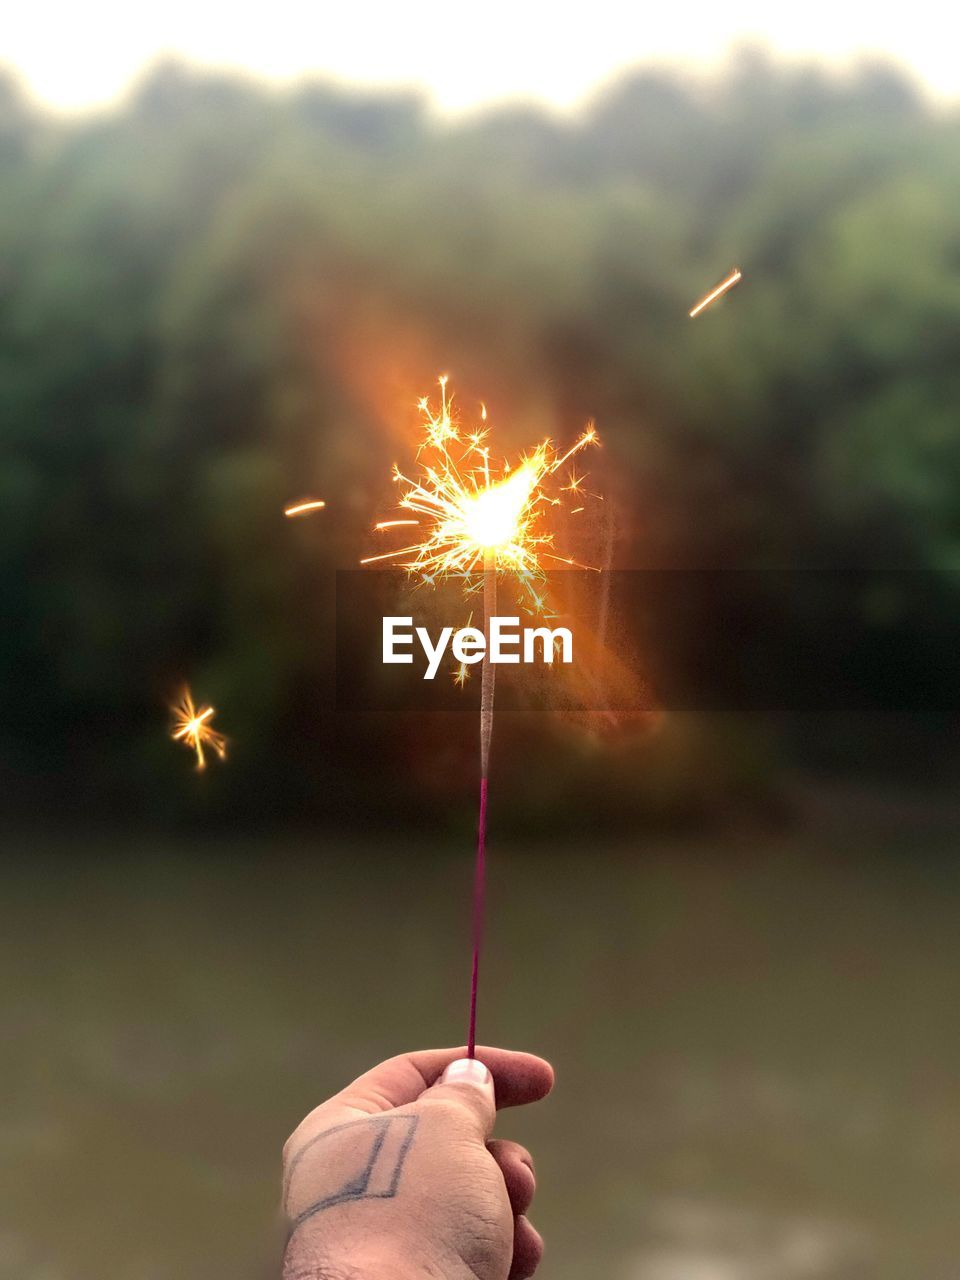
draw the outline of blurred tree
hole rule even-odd
[[[69,122],[44,117],[9,78],[0,79],[0,583],[8,624],[0,639],[3,777],[66,801],[171,811],[173,757],[162,739],[163,705],[183,677],[218,703],[238,742],[230,768],[206,788],[210,812],[344,811],[364,797],[371,756],[361,727],[334,726],[331,708],[333,569],[354,564],[382,492],[383,459],[435,371],[453,366],[465,394],[495,394],[520,442],[533,430],[566,431],[596,414],[618,473],[626,565],[781,566],[896,563],[942,575],[942,609],[951,610],[960,525],[960,433],[956,428],[960,318],[960,119],[930,107],[897,71],[867,63],[845,80],[744,49],[713,83],[645,69],[620,79],[573,118],[518,106],[441,127],[416,95],[347,92],[316,83],[277,93],[244,79],[160,65],[118,109]],[[740,291],[692,325],[685,309],[735,261],[746,271]],[[292,528],[279,517],[286,497],[318,490],[331,504],[322,522]]]

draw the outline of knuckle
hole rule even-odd
[[[283,1144],[281,1155],[282,1167],[286,1170],[287,1166],[294,1160],[308,1139],[310,1128],[302,1121],[290,1134]]]
[[[442,1097],[426,1098],[422,1100],[422,1106],[426,1115],[439,1125],[450,1126],[462,1125],[467,1118],[464,1103],[452,1098]]]

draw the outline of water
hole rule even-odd
[[[492,847],[491,929],[480,1001],[481,1038],[545,1053],[559,1069],[555,1096],[526,1113],[505,1113],[500,1130],[533,1148],[541,1179],[532,1217],[548,1239],[545,1280],[936,1280],[955,1276],[960,1247],[960,930],[960,876],[950,865],[951,831],[882,818],[824,822],[801,836],[557,850]],[[278,1151],[305,1110],[370,1064],[403,1048],[462,1041],[466,1011],[469,844],[422,850],[400,842],[181,846],[132,841],[124,848],[25,837],[8,844],[0,918],[3,1096],[0,1130],[0,1280],[251,1280],[277,1274]]]

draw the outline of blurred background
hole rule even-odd
[[[418,401],[445,371],[468,413],[484,400],[505,449],[573,436],[595,417],[604,446],[588,463],[609,512],[589,532],[606,564],[633,571],[757,571],[757,624],[796,608],[798,585],[839,570],[889,570],[884,589],[854,597],[843,623],[804,586],[807,652],[851,648],[870,672],[893,647],[905,674],[893,690],[872,679],[830,707],[817,696],[749,710],[664,706],[600,716],[537,710],[502,718],[494,750],[490,928],[480,1016],[483,1039],[545,1053],[559,1068],[555,1097],[503,1126],[538,1156],[545,1280],[947,1280],[960,1254],[960,1094],[956,688],[960,473],[960,129],[954,56],[929,4],[892,17],[812,4],[786,19],[743,4],[719,15],[679,10],[627,31],[607,3],[575,25],[528,4],[478,14],[357,12],[325,24],[275,5],[264,27],[210,5],[172,6],[149,22],[104,0],[80,13],[23,9],[10,28],[0,94],[0,814],[4,861],[0,908],[0,1280],[254,1280],[277,1273],[280,1144],[308,1108],[382,1056],[463,1038],[476,762],[476,687],[444,715],[358,713],[336,701],[336,571],[355,567],[392,495],[388,468],[413,448]],[[229,756],[200,774],[169,737],[169,707],[185,681],[217,709]],[[687,310],[736,264],[743,283],[695,321]],[[328,506],[312,519],[284,521],[284,503],[315,494]],[[636,678],[659,653],[654,618]]]

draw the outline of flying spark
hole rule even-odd
[[[222,761],[226,756],[226,738],[213,728],[211,722],[215,712],[212,706],[197,708],[194,703],[189,689],[184,689],[180,703],[173,707],[174,723],[171,733],[171,738],[182,743],[196,753],[198,770],[203,770],[206,766],[204,746],[214,751]]]
[[[734,268],[728,276],[698,302],[689,312],[689,317],[694,318],[738,283],[742,279],[742,274],[739,268]]]
[[[288,506],[284,510],[285,517],[297,517],[318,510],[325,508],[326,504],[325,500],[310,500]]]

